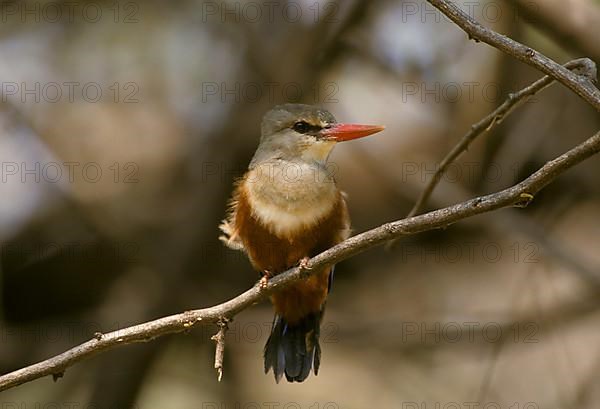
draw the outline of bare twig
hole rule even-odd
[[[198,324],[217,323],[224,318],[230,318],[245,309],[257,303],[273,292],[280,290],[299,280],[317,272],[325,266],[339,262],[399,236],[413,234],[447,226],[463,219],[509,206],[526,206],[533,198],[536,193],[562,173],[600,151],[600,131],[584,142],[546,164],[528,178],[508,189],[414,217],[391,222],[352,237],[316,256],[307,262],[305,268],[293,268],[270,279],[262,289],[258,283],[242,294],[224,303],[208,308],[188,311],[154,320],[105,334],[97,333],[94,338],[61,354],[43,361],[7,374],[0,377],[0,391],[8,389],[44,376],[61,374],[70,366],[99,353],[119,346],[140,342],[146,342],[163,335],[185,331]]]
[[[225,336],[228,326],[229,319],[222,317],[217,323],[219,328],[218,333],[211,337],[211,340],[215,341],[216,345],[215,352],[215,360],[214,367],[217,372],[217,378],[219,382],[222,380],[223,370],[223,363],[225,347]]]
[[[539,52],[529,47],[491,30],[483,26],[448,0],[426,0],[430,3],[466,32],[469,38],[486,43],[539,70],[550,76],[570,89],[586,101],[597,110],[600,111],[600,91],[589,78],[576,74]]]
[[[525,102],[537,93],[541,91],[553,83],[555,79],[549,76],[545,76],[517,92],[509,94],[508,98],[496,109],[477,123],[472,125],[470,129],[453,148],[442,160],[439,164],[432,178],[420,195],[407,217],[412,217],[419,213],[442,178],[448,168],[461,154],[465,152],[473,141],[478,137],[500,123],[516,108]],[[583,58],[570,61],[565,64],[565,68],[572,70],[581,75],[585,76],[591,80],[595,79],[597,72],[595,63],[588,58]],[[386,244],[386,249],[390,249],[395,244],[396,240],[393,240]]]
[[[471,143],[479,136],[502,122],[504,118],[510,114],[516,107],[525,102],[534,95],[541,91],[554,82],[554,78],[546,76],[515,93],[511,93],[505,101],[495,110],[476,124],[472,125],[470,129],[446,156],[442,160],[436,170],[435,174],[419,197],[416,203],[409,213],[407,217],[411,217],[419,213],[450,164],[456,160],[462,153],[466,151]],[[570,61],[564,66],[569,69],[574,70],[592,80],[596,75],[596,66],[592,60],[585,58]]]

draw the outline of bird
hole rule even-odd
[[[309,259],[350,237],[350,221],[345,195],[336,185],[333,169],[338,169],[327,161],[337,143],[367,136],[382,131],[385,126],[338,123],[330,112],[316,106],[301,104],[284,104],[276,106],[265,114],[262,121],[260,142],[245,174],[236,181],[226,216],[219,228],[223,234],[219,237],[228,247],[245,252],[253,268],[259,272],[263,284],[270,278],[295,266],[305,267]],[[327,296],[331,288],[334,266],[330,265],[270,296],[275,312],[272,328],[264,349],[264,370],[266,375],[272,369],[277,384],[285,374],[287,382],[303,382],[309,375],[312,368],[317,376],[321,360],[319,337]]]

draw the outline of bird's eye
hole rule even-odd
[[[309,131],[310,127],[311,126],[307,123],[303,121],[299,121],[294,124],[293,127],[294,130],[299,133],[305,133]]]

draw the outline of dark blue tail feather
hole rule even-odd
[[[290,325],[281,317],[276,316],[274,322],[270,336],[264,348],[264,354],[265,374],[272,368],[277,384],[284,374],[288,382],[302,382],[308,377],[312,367],[316,376],[319,370],[321,350],[319,344],[320,324],[323,311],[310,314],[294,325]]]

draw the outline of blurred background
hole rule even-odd
[[[52,356],[90,338],[97,331],[106,332],[170,314],[224,302],[253,285],[258,278],[243,254],[225,249],[217,238],[233,180],[243,173],[257,145],[262,115],[276,103],[300,102],[325,106],[339,121],[386,124],[385,133],[337,147],[331,159],[339,186],[347,193],[355,233],[406,216],[443,157],[470,127],[514,92],[540,77],[540,73],[484,44],[476,44],[424,1],[115,1],[76,1],[0,2],[0,372],[5,373]],[[404,238],[388,251],[377,248],[339,264],[323,325],[321,372],[301,384],[275,384],[272,374],[263,375],[262,351],[272,320],[271,306],[264,302],[237,315],[227,335],[224,380],[218,384],[214,369],[214,326],[108,351],[68,369],[62,379],[43,378],[0,394],[3,408],[290,408],[339,409],[382,407],[416,409],[600,407],[600,337],[600,160],[593,158],[559,177],[525,209],[507,209],[475,217],[441,230]],[[554,85],[532,99],[482,137],[449,170],[427,204],[429,210],[508,187],[599,130],[599,114],[562,86]],[[562,63],[584,55],[600,62],[600,2],[595,0],[480,1],[458,2],[465,11],[485,25],[533,47]]]

